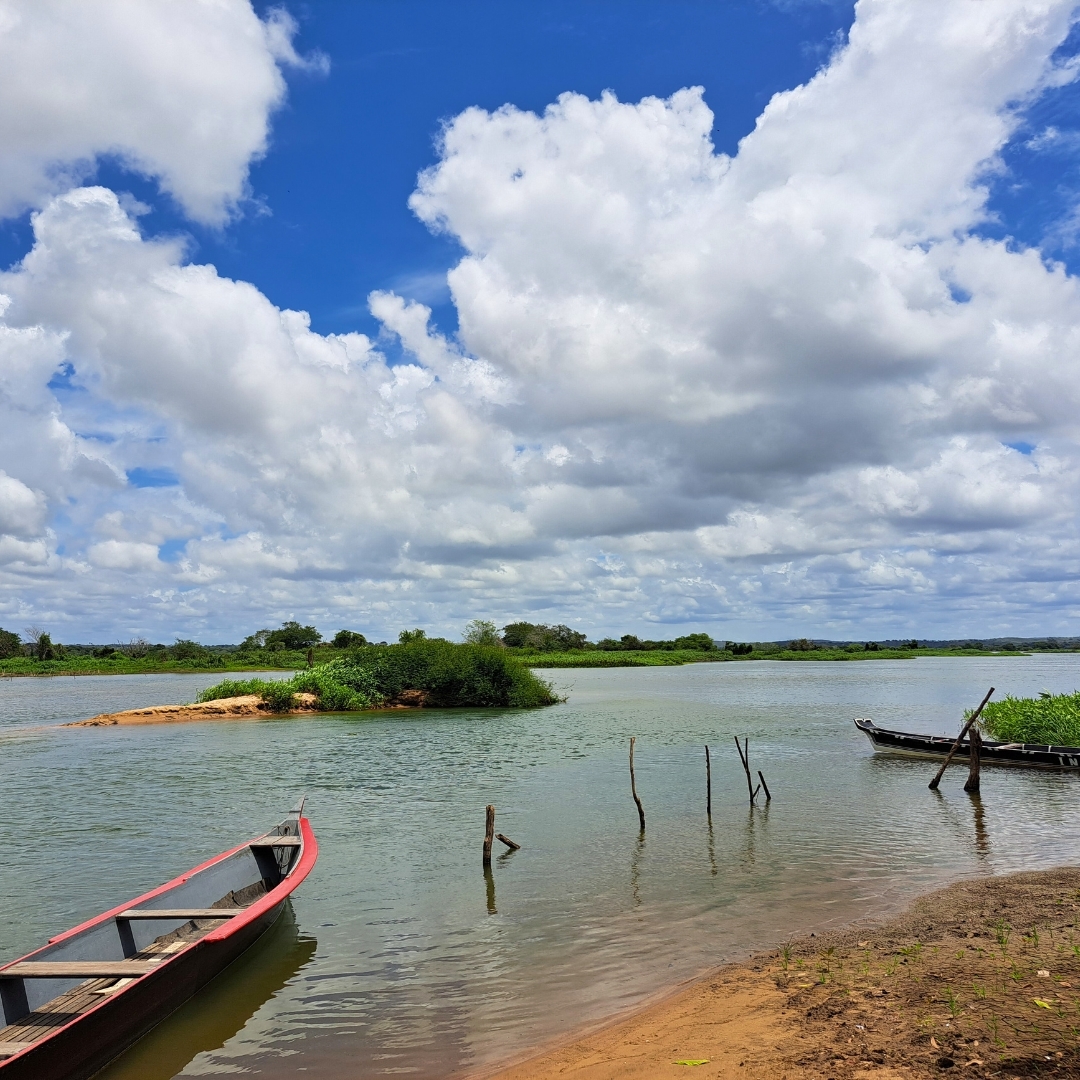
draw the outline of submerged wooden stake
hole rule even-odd
[[[642,803],[636,791],[635,773],[634,766],[634,749],[636,738],[631,736],[629,760],[632,796],[636,804],[639,815],[641,832],[645,831],[645,816]]]
[[[485,869],[490,869],[492,845],[494,836],[495,807],[489,804],[486,808],[486,825],[485,838],[483,848],[483,865]]]
[[[964,786],[965,792],[978,792],[980,788],[980,756],[982,740],[978,727],[973,727],[970,733],[970,757],[969,774]]]
[[[983,709],[996,689],[992,686],[975,712],[961,730],[944,762],[937,773],[928,786],[932,790],[936,790],[946,769],[960,745],[964,737],[977,721]]]
[[[507,846],[512,852],[520,849],[521,845],[516,843],[503,834],[499,833],[494,837]]]
[[[711,820],[711,770],[710,753],[708,745],[706,743],[705,750],[707,781],[707,816]]]
[[[756,792],[754,791],[751,774],[748,764],[748,736],[745,741],[746,745],[745,752],[740,744],[738,736],[734,736],[736,745],[745,772],[750,800],[751,805],[753,805]]]
[[[759,769],[758,771],[758,775],[760,779],[762,787],[766,795],[766,800],[767,802],[771,801],[771,795],[762,773]]]

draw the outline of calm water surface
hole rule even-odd
[[[1080,688],[1080,655],[844,663],[735,663],[671,668],[547,672],[570,695],[566,704],[532,712],[452,711],[130,728],[70,729],[43,726],[118,708],[190,699],[216,675],[0,680],[0,794],[13,838],[0,882],[0,958],[15,957],[69,926],[151,887],[277,821],[302,792],[321,845],[320,862],[268,939],[102,1075],[108,1080],[146,1080],[254,1072],[264,1077],[443,1076],[495,1061],[615,1012],[711,966],[809,929],[889,913],[915,893],[956,877],[1054,865],[1080,846],[1080,778],[986,769],[981,802],[964,795],[960,768],[933,794],[926,789],[933,765],[874,756],[850,718],[869,715],[882,725],[950,734],[992,683],[1002,695]],[[522,844],[522,851],[498,858],[487,881],[479,863],[486,803],[497,806],[497,828]],[[749,734],[752,769],[764,770],[774,801],[752,812],[731,736]],[[625,767],[629,735],[638,735],[636,766],[649,829],[641,840]],[[713,822],[705,820],[703,745],[713,747]]]

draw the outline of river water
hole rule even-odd
[[[680,668],[544,671],[569,697],[565,704],[537,711],[430,711],[126,728],[65,729],[54,725],[105,710],[192,699],[215,675],[0,680],[0,795],[10,836],[0,887],[0,958],[11,959],[87,917],[126,900],[278,821],[302,792],[321,847],[320,861],[275,929],[228,972],[102,1074],[103,1080],[146,1080],[254,1072],[263,1077],[443,1076],[491,1064],[611,1015],[715,965],[812,929],[889,914],[916,893],[958,877],[1061,864],[1080,848],[1080,777],[985,768],[981,800],[963,794],[964,768],[954,769],[937,795],[926,790],[933,764],[876,756],[850,719],[868,715],[884,726],[951,734],[990,685],[1017,695],[1080,688],[1080,655],[896,661],[702,664]],[[489,879],[480,868],[485,806],[497,806],[496,828],[522,844],[520,852],[497,857]],[[749,735],[751,768],[765,772],[773,801],[752,811],[731,734]],[[626,750],[635,735],[637,782],[648,818],[642,839],[629,789]],[[704,743],[714,751],[712,828],[705,814]]]

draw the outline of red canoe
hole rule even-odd
[[[46,946],[0,968],[0,1001],[5,1026],[0,1027],[0,1080],[81,1080],[91,1076],[201,989],[258,939],[278,918],[288,897],[313,868],[319,849],[301,801],[281,824],[263,836],[225,852],[156,889],[51,939]]]

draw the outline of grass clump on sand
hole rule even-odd
[[[351,650],[348,655],[297,673],[291,679],[278,681],[258,679],[225,680],[199,694],[199,702],[256,693],[275,711],[286,712],[293,707],[297,693],[314,693],[319,711],[340,712],[373,708],[398,702],[406,692],[420,692],[420,703],[436,707],[534,707],[553,704],[559,700],[550,685],[538,677],[504,648],[425,640],[390,646],[367,646]]]
[[[1044,692],[1037,698],[1017,698],[1010,695],[985,707],[979,723],[987,734],[997,741],[1070,746],[1080,746],[1080,693],[1053,695]]]

